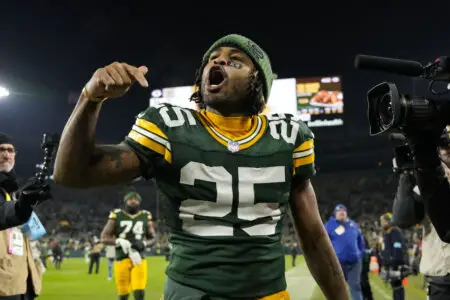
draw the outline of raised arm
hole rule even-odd
[[[140,163],[138,157],[130,147],[124,143],[116,145],[95,145],[95,129],[102,104],[105,98],[116,98],[124,95],[132,84],[137,80],[142,87],[147,87],[148,84],[144,76],[147,72],[146,66],[137,68],[123,63],[114,63],[103,68],[98,69],[84,88],[76,106],[63,131],[55,163],[53,178],[57,183],[74,188],[86,188],[123,183],[132,180],[140,175]]]

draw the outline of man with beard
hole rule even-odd
[[[0,132],[0,230],[2,230],[24,224],[30,218],[32,211],[32,205],[37,202],[36,195],[28,195],[28,197],[22,196],[19,200],[21,201],[12,201],[12,194],[19,189],[15,173],[13,169],[15,162],[16,150],[12,143],[12,140],[6,135]]]
[[[197,90],[190,99],[199,104],[200,112],[166,104],[151,107],[140,113],[125,141],[118,145],[94,145],[95,128],[101,107],[107,98],[116,98],[125,94],[136,80],[143,87],[149,87],[145,76],[148,70],[145,66],[136,67],[123,63],[115,63],[97,70],[83,90],[76,107],[63,132],[56,160],[54,179],[65,186],[84,188],[128,182],[139,176],[154,178],[167,199],[164,204],[167,224],[171,232],[170,241],[173,246],[164,292],[164,300],[191,299],[290,299],[286,289],[284,253],[281,241],[283,222],[290,205],[301,248],[312,274],[328,299],[349,299],[341,269],[318,211],[317,201],[310,179],[315,173],[314,135],[302,121],[290,114],[278,114],[268,117],[261,114],[269,97],[274,76],[269,57],[256,43],[240,35],[232,34],[219,39],[204,54],[195,83]]]
[[[40,202],[49,198],[49,191],[48,186],[34,180],[30,180],[18,194],[18,199],[16,200],[13,194],[19,190],[15,173],[13,170],[17,152],[13,142],[7,135],[0,133],[0,246],[0,300],[32,299],[41,292],[42,269],[36,265],[29,239],[23,233],[20,227],[15,227],[23,224],[29,220],[31,216],[33,208]]]
[[[126,300],[132,290],[135,300],[143,300],[145,295],[145,290],[147,283],[147,262],[144,257],[144,252],[145,248],[154,238],[154,232],[151,213],[145,210],[140,210],[141,196],[136,192],[129,192],[124,196],[125,209],[116,209],[110,213],[108,221],[101,235],[101,242],[106,245],[116,245],[116,260],[114,266],[115,280],[119,296],[119,300]]]

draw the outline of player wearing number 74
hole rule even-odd
[[[116,209],[111,212],[107,223],[101,234],[101,240],[105,245],[116,245],[116,258],[114,264],[115,281],[120,299],[127,299],[131,291],[136,300],[140,300],[144,299],[146,284],[147,286],[147,262],[144,258],[144,252],[146,245],[150,246],[155,240],[154,232],[151,213],[145,210],[140,210],[141,196],[137,193],[133,191],[126,194],[124,198],[124,209]]]
[[[199,112],[166,104],[148,108],[139,114],[125,141],[117,145],[98,145],[94,143],[95,127],[100,110],[106,99],[121,97],[135,81],[144,87],[149,87],[144,75],[149,71],[145,66],[136,67],[123,63],[115,63],[97,70],[85,87],[62,135],[55,165],[54,180],[66,186],[84,188],[128,182],[139,176],[156,179],[159,190],[166,196],[164,203],[166,222],[171,232],[170,241],[173,246],[171,261],[166,271],[167,277],[164,292],[164,300],[195,299],[255,299],[274,300],[289,299],[284,272],[284,255],[281,240],[283,221],[290,206],[302,249],[311,272],[328,299],[348,299],[346,285],[338,262],[319,215],[316,198],[310,179],[315,174],[313,134],[302,121],[289,114],[261,115],[268,98],[274,77],[268,56],[261,48],[249,39],[239,35],[228,35],[215,42],[205,53],[195,83],[198,89],[190,98],[199,105]]]

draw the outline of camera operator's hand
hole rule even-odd
[[[83,90],[83,96],[92,101],[99,102],[104,100],[107,98],[117,98],[122,96],[126,93],[133,83],[137,81],[143,87],[148,87],[148,83],[145,76],[149,69],[145,66],[136,67],[123,63],[115,62],[102,68],[97,69],[90,80],[88,81]]]
[[[27,182],[22,188],[19,195],[18,200],[19,205],[25,207],[31,207],[36,205],[51,198],[51,192],[49,184],[46,182],[41,182],[35,177],[31,177]]]
[[[50,187],[47,183],[43,183],[39,181],[33,176],[22,188],[19,195],[15,205],[17,212],[21,220],[27,220],[30,216],[34,206],[38,205],[42,202],[51,198]]]

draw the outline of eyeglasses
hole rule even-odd
[[[15,149],[12,147],[0,147],[0,153],[4,152],[8,152],[10,154],[15,154],[17,153],[16,149]]]

